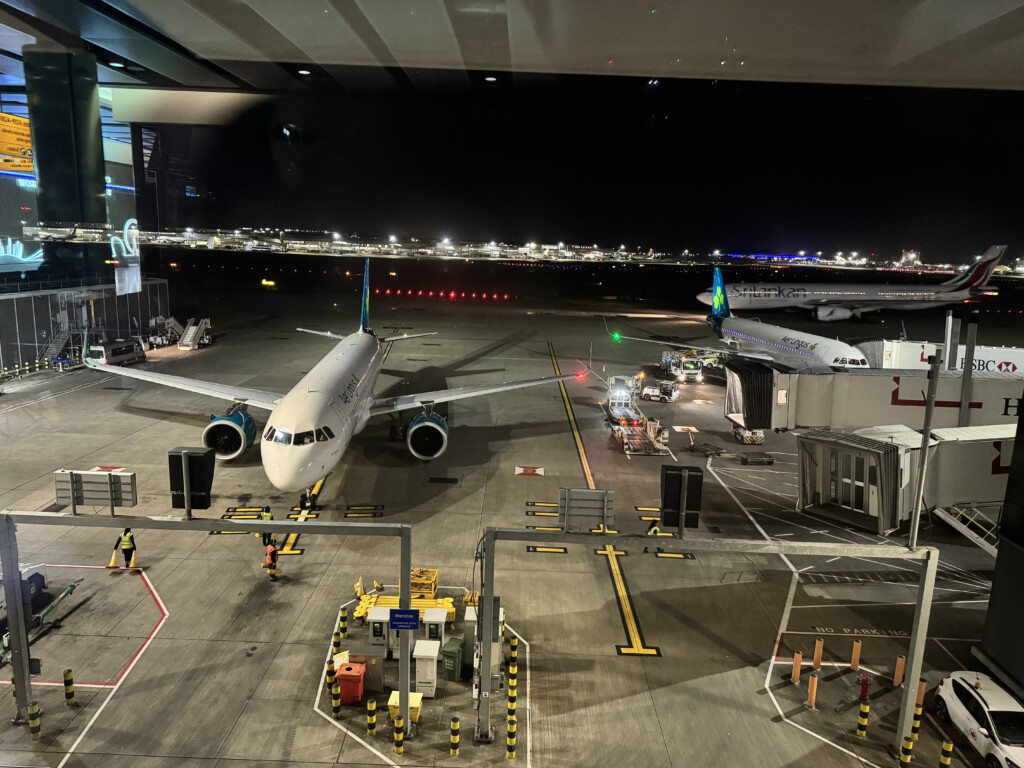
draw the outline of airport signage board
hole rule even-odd
[[[32,160],[15,157],[0,156],[0,170],[26,172],[34,172],[34,165]]]
[[[32,156],[32,146],[31,133],[28,119],[8,114],[0,113],[0,154],[30,160]]]
[[[419,610],[415,609],[391,609],[389,625],[391,630],[410,630],[414,631],[419,629]]]
[[[138,502],[136,474],[132,472],[80,471],[61,469],[54,472],[55,494],[57,503],[67,505],[105,506],[118,507],[136,507]]]

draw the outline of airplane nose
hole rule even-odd
[[[282,457],[278,456],[276,450],[269,450],[265,448],[262,456],[265,473],[273,486],[282,491],[291,492],[303,490],[306,486],[296,470],[285,462]]]

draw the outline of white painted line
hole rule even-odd
[[[953,659],[958,668],[960,668],[962,663],[959,659],[946,648],[941,641],[935,640],[936,644],[952,659]]]
[[[678,459],[675,455],[671,450],[672,449],[667,449],[670,456],[672,457],[673,461],[678,463]]]
[[[806,571],[810,570],[816,566],[811,565],[804,568],[800,569],[799,569],[798,573],[802,573]]]
[[[782,533],[776,534],[775,538],[786,537],[794,535],[791,531],[787,533]]]
[[[826,560],[826,563],[832,563],[842,558],[840,557],[836,557]]]
[[[166,621],[169,615],[162,601],[159,597],[145,572],[141,572],[140,576],[146,582],[148,590],[162,610],[162,617],[145,642],[132,659],[127,668],[122,673],[106,698],[88,722],[78,737],[58,765],[57,768],[63,768],[74,752],[120,687]]]

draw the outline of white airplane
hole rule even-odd
[[[868,368],[869,364],[862,351],[839,340],[796,331],[782,327],[735,317],[731,313],[720,269],[715,267],[714,275],[712,313],[705,320],[720,339],[726,342],[729,348],[718,348],[625,336],[617,332],[612,334],[613,340],[627,339],[683,348],[701,350],[716,354],[727,354],[760,361],[777,363],[798,371],[823,371]]]
[[[364,278],[360,329],[348,336],[302,329],[297,330],[339,340],[338,344],[285,395],[134,369],[130,370],[86,361],[86,365],[93,369],[233,401],[234,405],[223,416],[213,416],[202,434],[203,446],[215,448],[218,459],[231,460],[241,456],[255,441],[258,427],[246,408],[253,407],[271,411],[261,442],[261,460],[268,478],[276,488],[287,492],[309,489],[336,467],[354,435],[360,432],[372,416],[418,408],[423,409],[406,427],[406,446],[415,457],[426,461],[440,456],[447,449],[449,428],[444,417],[432,411],[435,404],[587,376],[587,368],[579,373],[486,385],[479,385],[378,399],[373,392],[386,354],[382,344],[435,334],[421,333],[379,338],[369,326],[369,259]]]
[[[964,301],[986,293],[983,289],[1006,249],[1005,245],[991,246],[981,257],[959,276],[942,284],[928,285],[890,285],[842,283],[793,283],[771,284],[739,283],[726,286],[726,295],[733,308],[740,309],[783,308],[792,307],[811,309],[816,319],[826,321],[842,320],[880,309],[920,309]],[[713,305],[713,289],[698,294],[697,298],[704,304]]]

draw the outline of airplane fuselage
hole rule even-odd
[[[746,351],[792,354],[798,355],[833,368],[844,369],[850,368],[857,369],[867,368],[868,364],[863,353],[854,347],[838,340],[805,333],[753,320],[748,320],[731,316],[724,318],[708,318],[709,325],[725,340]]]
[[[262,463],[270,482],[281,491],[296,491],[308,488],[327,475],[337,465],[353,437],[365,427],[374,398],[374,389],[383,363],[384,353],[379,340],[375,335],[360,330],[344,338],[289,391],[270,415],[260,443]]]
[[[971,290],[941,290],[936,286],[912,285],[824,284],[766,284],[740,283],[726,286],[726,293],[730,307],[734,310],[798,307],[811,308],[832,303],[839,303],[849,306],[859,304],[885,304],[898,308],[902,303],[923,307],[963,301],[972,298]],[[704,291],[696,297],[703,303],[712,305],[712,291]]]

